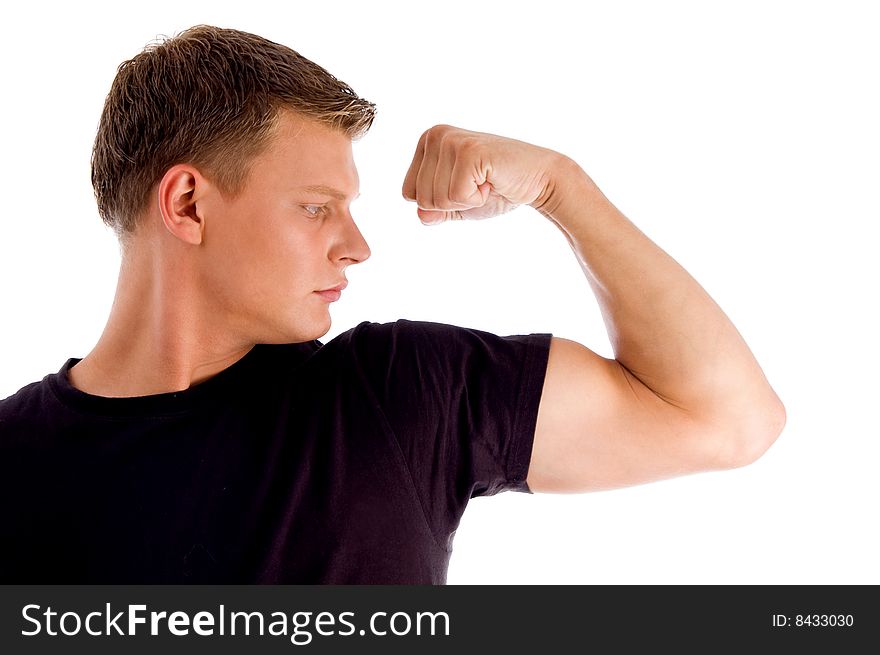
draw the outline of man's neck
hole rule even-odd
[[[141,252],[133,251],[121,267],[114,302],[104,331],[92,351],[68,371],[70,384],[83,392],[106,397],[129,397],[181,391],[212,377],[244,357],[254,345],[235,338],[215,309],[203,307],[203,300],[195,288],[187,283],[194,275],[167,265],[157,266]],[[162,270],[171,270],[174,274],[163,278]]]
[[[193,366],[185,366],[174,368],[150,358],[129,353],[127,357],[117,358],[103,353],[97,347],[68,371],[69,382],[75,388],[93,395],[108,397],[133,397],[181,391],[211,378],[243,358],[253,346],[233,352],[223,357]]]

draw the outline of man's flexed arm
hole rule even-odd
[[[403,196],[418,203],[420,219],[429,224],[451,219],[486,218],[521,204],[530,204],[559,228],[570,244],[599,303],[616,359],[602,358],[576,342],[554,338],[539,418],[529,483],[561,491],[622,486],[705,469],[737,466],[754,460],[776,439],[786,421],[784,408],[737,329],[696,280],[621,213],[574,161],[556,152],[511,139],[438,125],[423,134],[404,182]]]

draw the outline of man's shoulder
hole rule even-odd
[[[513,342],[549,337],[551,333],[527,333],[509,334],[473,326],[428,320],[400,318],[392,321],[384,322],[364,321],[335,337],[330,343],[382,346],[386,344],[393,348],[397,345],[409,345],[419,348],[441,349],[457,348],[466,350],[477,346],[487,348]]]
[[[376,339],[380,340],[415,335],[431,335],[436,336],[453,333],[457,331],[470,329],[447,323],[423,320],[399,318],[394,320],[381,322],[366,320],[362,321],[353,327],[335,337],[329,342]]]
[[[9,439],[18,434],[26,432],[33,432],[33,428],[45,416],[46,410],[45,396],[46,392],[46,378],[30,383],[22,387],[12,395],[0,400],[0,447],[8,443]]]
[[[438,346],[445,341],[443,333],[456,327],[440,323],[405,319],[382,321],[365,320],[328,339],[315,341],[319,347],[314,353],[314,363],[320,370],[327,366],[350,367],[373,369],[386,369],[395,360],[401,356],[418,350],[420,344],[427,344],[431,347]]]
[[[0,399],[0,420],[10,417],[32,408],[35,403],[39,403],[39,399],[43,396],[45,380],[32,382],[27,384],[14,393],[5,398]]]
[[[487,364],[497,358],[508,360],[513,364],[524,356],[529,349],[538,346],[551,335],[542,333],[502,336],[493,331],[437,321],[400,318],[385,322],[363,321],[335,337],[322,347],[328,356],[322,359],[323,363],[336,360],[342,365],[376,370],[384,379],[393,369],[395,373],[424,371],[427,367],[460,368],[466,359],[476,366]]]
[[[472,346],[477,343],[484,346],[496,343],[503,339],[512,341],[544,336],[543,333],[522,334],[502,336],[493,331],[474,327],[429,320],[400,318],[392,321],[380,322],[365,320],[334,337],[326,343],[318,342],[322,349],[337,349],[341,350],[351,347],[361,350],[371,350],[385,346],[393,349],[398,346],[407,345],[418,348],[440,349]]]
[[[401,318],[394,320],[381,322],[365,320],[332,338],[326,343],[321,343],[321,348],[328,354],[332,351],[341,352],[350,352],[356,355],[390,356],[399,348],[408,346],[415,347],[426,345],[430,347],[441,347],[455,337],[457,333],[467,329],[455,325],[432,321]]]

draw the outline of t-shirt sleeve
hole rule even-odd
[[[392,323],[363,322],[353,329],[351,343],[358,372],[388,424],[423,503],[435,527],[456,525],[470,497],[493,495],[506,490],[532,493],[526,482],[552,334],[547,333],[501,336],[486,331],[440,323],[401,319]]]

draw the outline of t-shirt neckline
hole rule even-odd
[[[68,373],[83,358],[69,358],[57,373],[46,376],[51,389],[62,403],[79,412],[121,418],[182,415],[206,403],[221,401],[234,388],[241,389],[241,381],[262,362],[266,361],[279,346],[274,344],[255,344],[242,358],[213,376],[184,390],[140,396],[120,397],[99,396],[80,390],[71,384]],[[282,345],[296,350],[298,358],[313,352],[321,343],[314,341]]]

